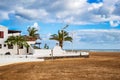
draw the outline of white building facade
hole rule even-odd
[[[12,55],[16,55],[17,53],[17,45],[8,45],[4,42],[8,39],[9,36],[17,36],[21,35],[21,31],[10,30],[9,31],[7,27],[0,25],[0,54],[6,54],[8,52]],[[19,49],[19,54],[26,54],[27,52],[27,50],[24,46]]]

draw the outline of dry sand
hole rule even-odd
[[[42,62],[36,62],[22,63],[9,65],[5,66],[1,66],[0,69],[0,80],[120,80],[120,52],[91,52],[89,58],[66,58],[56,59],[52,61],[53,60],[49,60]]]

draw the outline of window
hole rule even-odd
[[[4,47],[6,47],[6,44],[4,44]]]
[[[4,32],[2,31],[0,31],[0,38],[4,38]]]
[[[19,49],[23,49],[23,48],[22,44],[20,47],[19,45]]]
[[[8,45],[8,49],[13,49],[13,45]]]
[[[0,44],[0,50],[2,48],[2,44]]]

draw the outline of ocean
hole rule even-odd
[[[71,52],[72,51],[76,52],[77,50],[77,52],[82,51],[86,51],[91,52],[89,51],[94,52],[120,52],[120,49],[77,49],[73,50],[69,49],[65,49],[65,51]]]

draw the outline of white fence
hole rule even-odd
[[[89,57],[89,52],[68,52],[61,50],[56,50],[52,49],[54,50],[46,49],[36,49],[35,48],[34,53],[33,55],[39,57],[39,58],[42,57],[72,57],[77,56],[80,57],[78,56],[83,57]]]
[[[51,49],[34,49],[34,53],[33,54],[34,56],[43,57],[51,57],[51,52],[52,54]]]
[[[62,50],[60,46],[56,46],[52,49],[54,50],[48,49],[33,49],[33,55],[10,55],[0,56],[2,57],[6,57],[10,58],[8,57],[17,58],[38,58],[51,57],[70,57],[79,56],[77,57],[82,56],[89,56],[89,53],[87,52],[67,52],[63,50]]]

